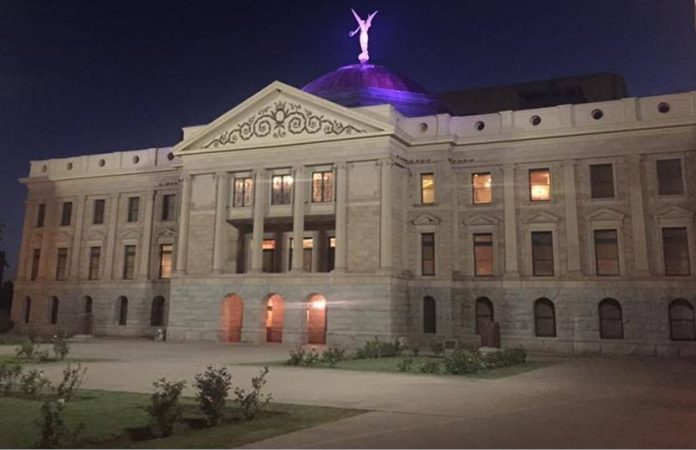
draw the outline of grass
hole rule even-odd
[[[78,441],[70,445],[83,448],[231,448],[323,423],[361,414],[362,410],[271,403],[256,420],[248,422],[239,420],[217,427],[197,429],[189,427],[184,423],[178,424],[172,437],[148,440],[133,440],[130,430],[141,429],[149,424],[149,417],[145,409],[149,401],[149,395],[132,393],[97,391],[80,391],[79,397],[68,405],[66,412],[66,421],[72,428],[83,422],[86,428],[78,435]],[[3,396],[0,400],[0,411],[13,411],[4,415],[0,425],[0,448],[35,448],[39,430],[36,422],[39,417],[41,400]],[[193,398],[183,398],[184,418],[200,418]]]
[[[61,363],[81,363],[94,362],[115,361],[115,359],[99,358],[77,358],[67,357],[62,360],[56,358],[52,356],[45,360],[33,359],[19,358],[10,354],[6,354],[4,355],[0,355],[0,364],[6,363],[9,364],[35,365]]]

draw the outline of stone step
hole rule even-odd
[[[69,339],[72,341],[85,341],[93,339],[94,337],[93,335],[83,334],[76,334]]]

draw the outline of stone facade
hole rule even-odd
[[[523,345],[530,350],[587,353],[695,354],[696,342],[673,340],[673,327],[694,327],[682,310],[670,320],[670,304],[677,298],[696,304],[694,228],[696,178],[696,92],[464,117],[443,114],[408,118],[387,105],[348,109],[276,81],[208,125],[185,128],[183,140],[172,148],[151,149],[32,162],[29,175],[21,180],[29,189],[13,316],[18,327],[103,335],[151,335],[154,328],[166,327],[170,339],[228,339],[234,326],[243,342],[266,342],[270,296],[280,295],[283,307],[282,342],[307,343],[315,309],[325,312],[325,340],[328,345],[353,346],[372,338],[391,339],[406,336],[419,347],[451,338],[476,346],[477,298],[489,298],[505,346]],[[665,268],[664,229],[686,230],[689,275],[671,276]],[[618,275],[598,276],[596,230],[615,230]],[[619,302],[622,338],[602,339],[599,303],[608,297]],[[551,274],[535,276],[531,233],[551,232]],[[658,192],[658,160],[679,160],[683,190],[668,194]],[[593,199],[591,165],[610,164],[614,195]],[[476,274],[474,237],[491,234],[490,274]],[[535,201],[530,198],[530,170],[547,169],[550,175],[549,200]],[[534,303],[542,297],[553,302],[553,336],[538,336],[541,316]],[[490,203],[474,203],[472,174],[491,174]],[[434,235],[433,275],[424,263],[423,235]],[[435,201],[423,203],[422,174],[432,174]],[[330,173],[327,198],[316,199],[317,174]],[[233,319],[225,311],[225,298],[241,298],[241,315]],[[167,245],[173,245],[171,278],[162,255]],[[129,221],[132,197],[139,197],[137,219]],[[100,248],[99,268],[90,270],[93,248]],[[165,299],[164,311],[153,312],[153,298]],[[103,220],[95,220],[97,201],[104,200]],[[64,202],[73,202],[68,224],[62,209]],[[425,297],[434,299],[435,311],[426,311]],[[121,296],[129,301],[124,321]],[[67,249],[67,259],[60,263],[59,249]],[[281,183],[286,183],[289,195],[283,201]],[[435,324],[425,324],[428,314],[434,314]],[[252,189],[244,198],[244,179]],[[127,246],[135,246],[135,256],[129,256]]]

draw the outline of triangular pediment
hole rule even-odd
[[[274,146],[323,141],[339,140],[387,134],[393,132],[393,126],[374,117],[336,104],[276,81],[209,124],[198,128],[185,139],[174,147],[175,154],[246,149],[255,147]]]
[[[617,211],[605,208],[594,211],[587,216],[587,220],[592,221],[621,221],[624,219],[625,215]]]
[[[87,234],[87,240],[90,241],[102,241],[105,239],[105,235],[103,232],[99,231],[92,231]]]
[[[141,235],[140,231],[136,229],[126,229],[119,234],[120,239],[138,239],[142,236]]]
[[[69,243],[72,239],[72,235],[71,235],[67,233],[62,231],[55,234],[54,238],[55,242],[56,242],[63,245],[64,244]]]
[[[664,209],[659,212],[655,216],[662,218],[691,218],[694,216],[694,212],[690,210],[683,208],[679,206],[672,206]]]
[[[176,234],[174,230],[170,228],[164,228],[159,231],[157,235],[158,238],[172,238],[176,236]]]
[[[525,223],[555,223],[559,221],[560,217],[553,214],[546,212],[542,211],[538,212],[528,215],[523,221]]]
[[[464,219],[464,224],[468,226],[489,225],[496,225],[498,221],[496,218],[481,214],[477,214],[465,220]]]
[[[422,214],[422,215],[413,220],[412,219],[412,224],[417,226],[428,225],[440,225],[441,219],[436,216],[429,214]]]

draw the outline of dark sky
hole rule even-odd
[[[359,50],[357,38],[349,39],[346,33],[356,26],[349,9],[354,6],[362,15],[379,8],[370,33],[370,61],[407,75],[433,92],[615,70],[624,75],[630,95],[642,96],[696,89],[696,41],[693,0],[404,0],[210,1],[176,0],[60,1],[0,0],[0,187],[2,194],[0,219],[7,224],[0,249],[7,249],[12,275],[15,270],[23,217],[24,187],[15,180],[28,172],[28,160],[172,145],[181,137],[181,126],[207,123],[276,79],[300,87],[316,77],[343,65],[355,63]]]

